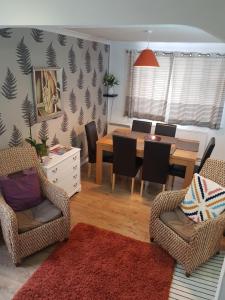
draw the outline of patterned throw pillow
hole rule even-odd
[[[185,197],[180,206],[183,212],[191,219],[196,222],[200,222],[205,221],[209,219],[216,218],[219,214],[223,212],[225,208],[225,188],[210,180],[203,177],[196,173],[193,178],[192,182]]]

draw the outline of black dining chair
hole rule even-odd
[[[200,165],[195,165],[194,169],[194,173],[199,173],[207,159],[210,157],[215,146],[215,137],[212,137],[209,142],[204,152],[201,160]],[[186,167],[181,165],[171,165],[170,167],[169,174],[173,176],[172,181],[172,186],[173,188],[175,176],[176,177],[185,178]]]
[[[144,146],[144,154],[142,171],[142,175],[140,195],[142,196],[143,192],[144,184],[145,181],[153,182],[162,184],[163,186],[163,192],[165,189],[169,171],[169,160],[170,156],[171,144],[151,141],[145,141]]]
[[[86,137],[87,137],[88,153],[88,177],[90,177],[92,164],[95,164],[96,162],[96,143],[98,140],[98,136],[97,131],[96,124],[93,120],[85,125]],[[113,159],[113,154],[110,152],[104,151],[103,154],[103,162],[111,163],[112,165]]]
[[[139,132],[147,133],[150,134],[151,132],[152,122],[137,120],[133,120],[132,127],[132,131]]]
[[[112,187],[112,191],[114,191],[115,185],[115,176],[116,174],[124,176],[131,177],[132,179],[131,190],[131,194],[133,193],[134,187],[134,183],[135,177],[142,164],[142,159],[136,157],[136,152],[137,140],[133,138],[126,137],[117,135],[113,135],[113,168]]]
[[[160,135],[172,137],[175,137],[176,133],[176,125],[170,124],[160,123],[156,123],[155,131],[155,135]]]

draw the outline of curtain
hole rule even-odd
[[[133,67],[134,62],[139,54],[137,51],[127,51],[128,67],[128,82],[126,98],[125,112],[125,116],[156,120],[159,121],[164,121],[165,117],[167,102],[167,98],[171,71],[172,61],[174,59],[170,56],[159,56],[157,57],[160,67],[156,68],[139,68]]]
[[[135,68],[133,65],[139,53],[136,51],[127,51],[128,67],[128,81],[126,97],[125,115],[129,117],[134,117],[185,125],[189,125],[202,126],[214,129],[219,129],[222,117],[225,98],[225,55],[190,53],[178,53],[180,52],[169,53],[157,52],[156,54],[160,67],[156,68]]]
[[[192,125],[208,127],[214,129],[220,128],[223,110],[225,95],[225,57],[202,56],[196,55],[193,57],[190,53],[188,56],[184,56],[174,57],[173,65],[170,83],[170,91],[169,96],[170,100],[169,111],[169,122],[172,123],[187,125]]]

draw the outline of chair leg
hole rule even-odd
[[[92,164],[90,163],[88,163],[88,178],[90,178],[91,174],[91,170]]]
[[[21,260],[17,261],[15,264],[14,262],[15,267],[20,267],[21,265]]]
[[[141,180],[141,184],[140,195],[142,198],[144,184],[144,180]]]
[[[134,182],[135,178],[133,176],[131,186],[131,194],[133,194],[134,188]]]
[[[191,274],[187,272],[185,273],[186,277],[188,277],[189,278]]]
[[[110,163],[110,178],[112,184],[113,176],[113,165],[114,164]]]
[[[151,242],[154,242],[154,238],[152,236],[150,239]]]
[[[112,193],[114,191],[115,187],[115,174],[113,172],[112,179]]]
[[[172,178],[171,189],[173,190],[175,178],[175,176],[172,176]]]

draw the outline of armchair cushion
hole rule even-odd
[[[31,230],[40,226],[46,223],[54,220],[60,217],[62,214],[61,210],[59,209],[48,200],[47,199],[43,201],[43,202],[36,206],[30,209],[22,211],[16,212],[16,214],[18,225],[18,232],[21,233]]]
[[[225,188],[214,182],[213,181],[203,177],[196,173],[194,176],[191,184],[184,199],[181,204],[181,208],[184,213],[195,222],[202,222],[219,216],[219,214],[223,212],[225,208]]]
[[[161,221],[171,229],[175,232],[182,238],[186,241],[189,242],[194,232],[196,226],[195,222],[190,219],[184,214],[180,208],[179,208],[174,209],[176,210],[163,212],[160,216]]]
[[[9,176],[2,176],[0,179],[0,184],[3,196],[4,196],[5,200],[10,207],[15,211],[22,211],[30,208],[35,206],[39,204],[43,201],[41,194],[40,184],[38,176],[35,168],[31,168],[23,171],[8,175]]]

